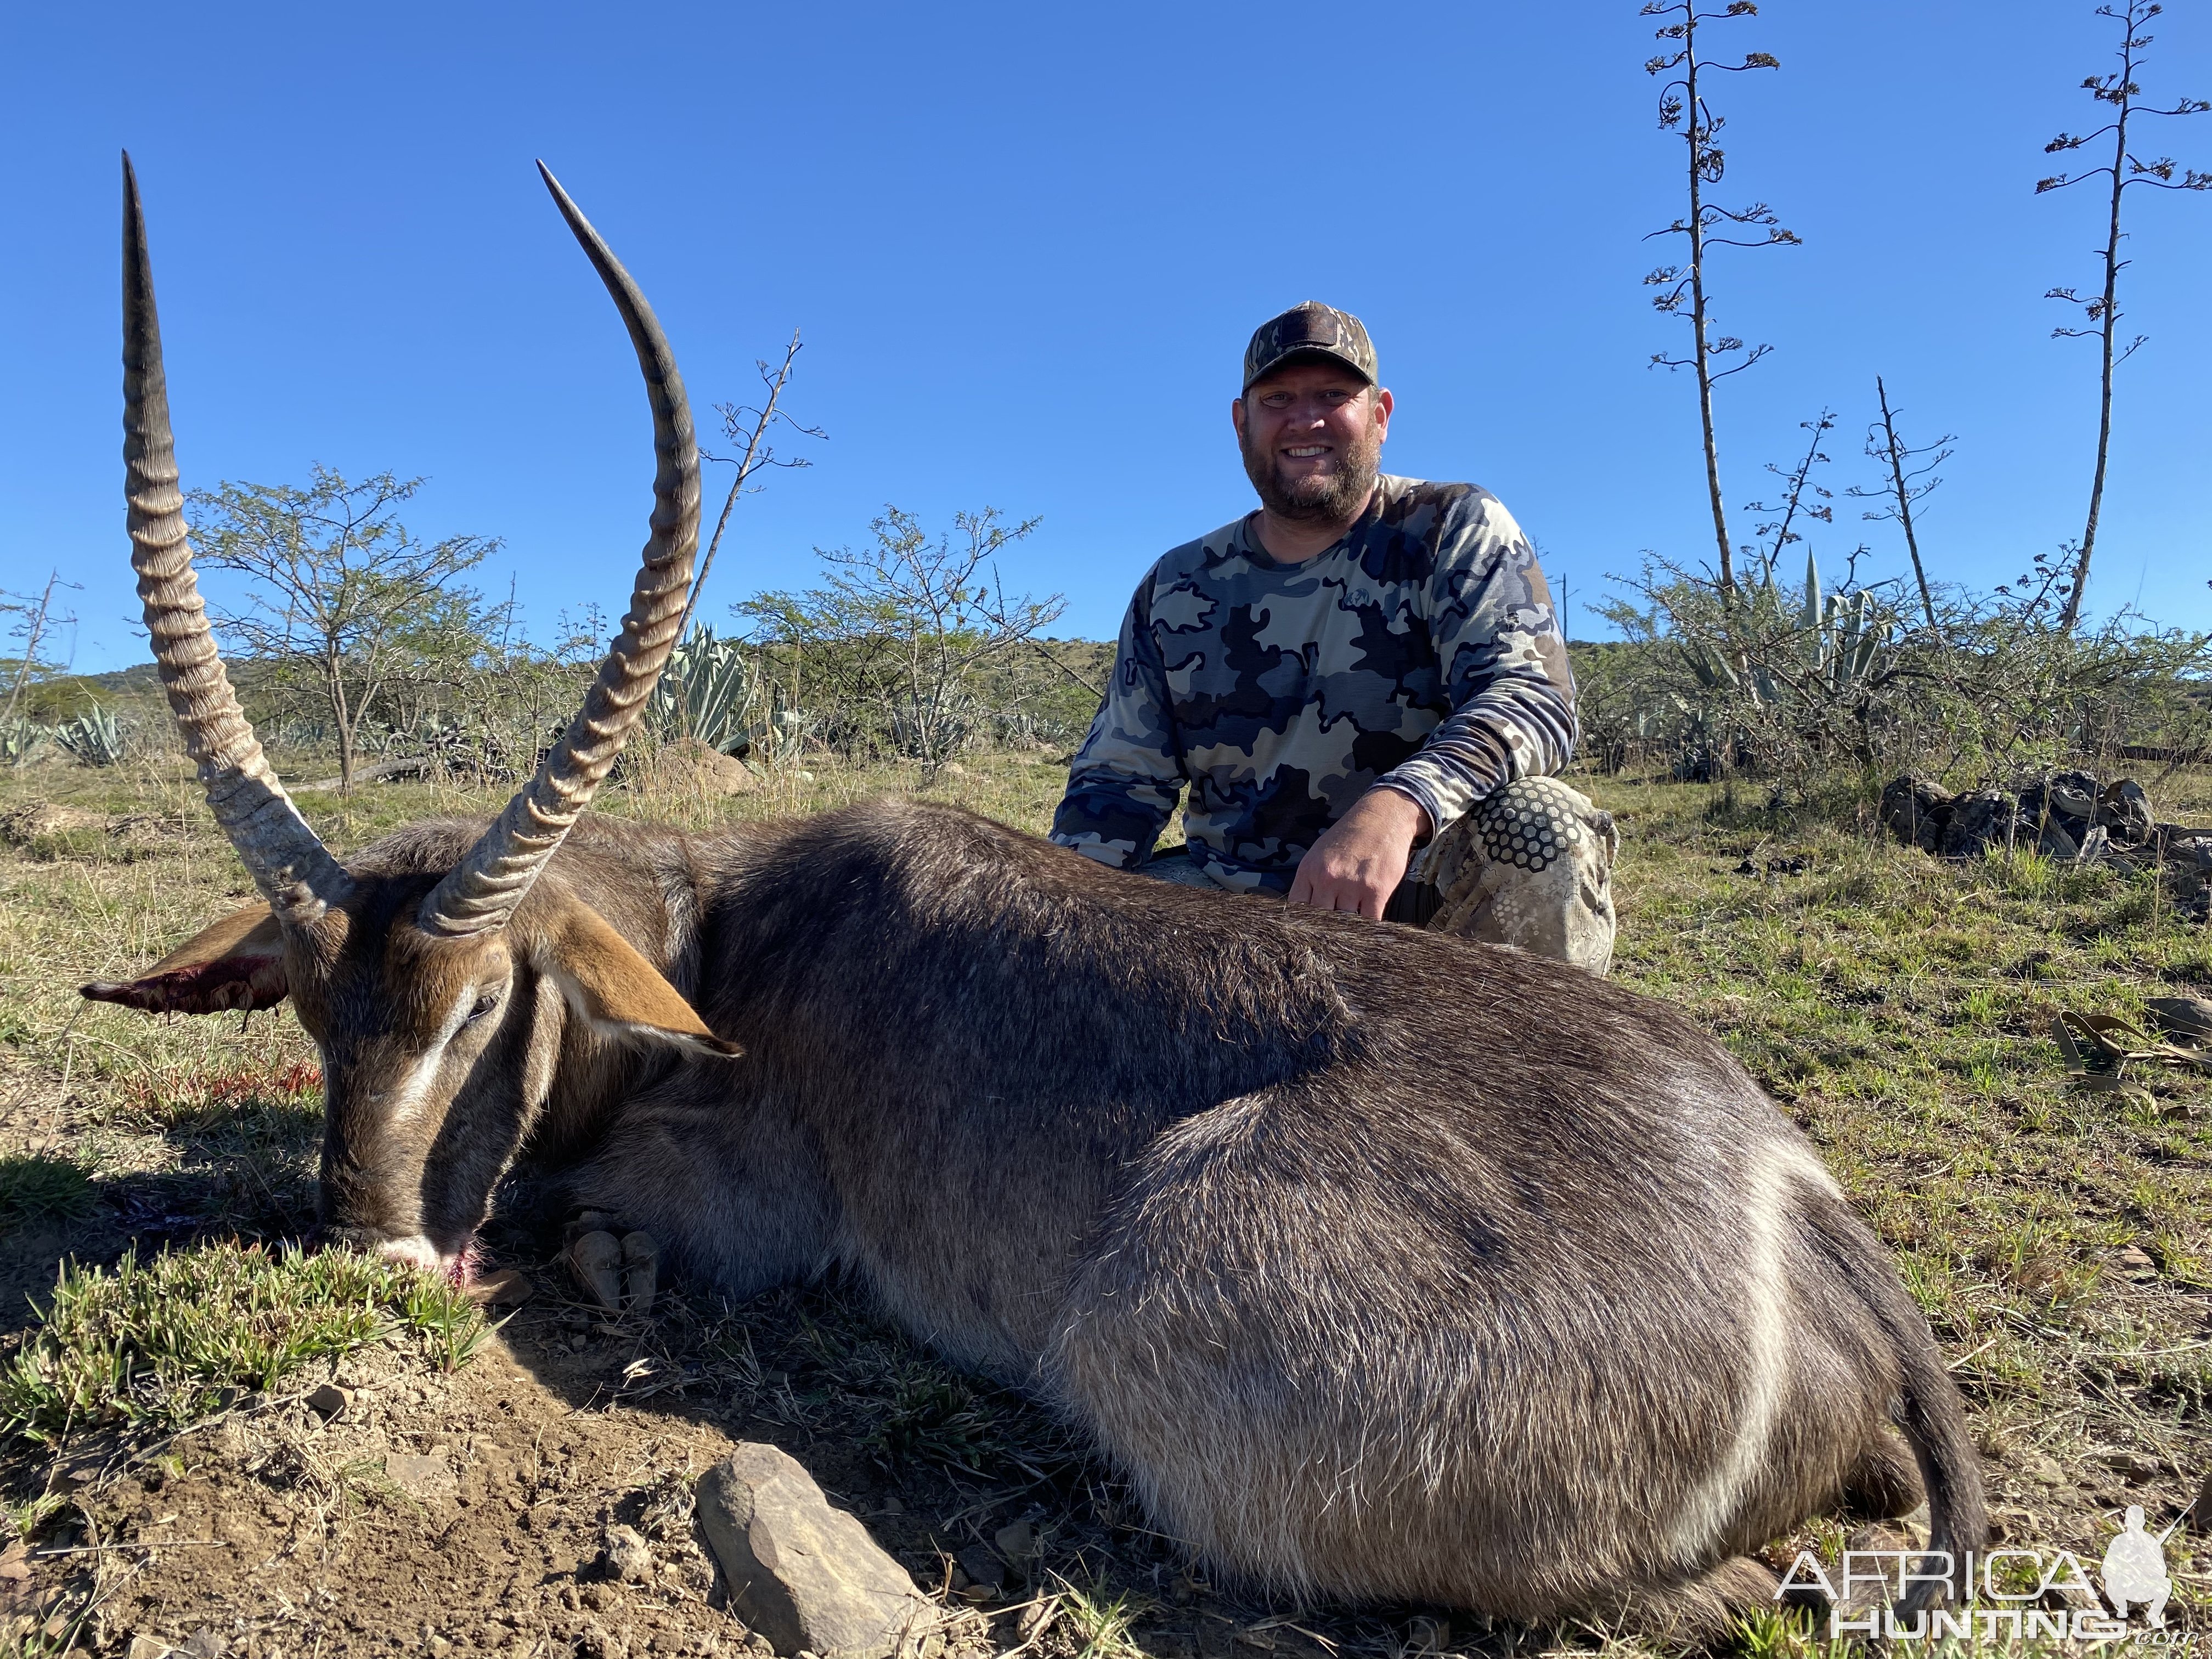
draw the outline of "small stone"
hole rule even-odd
[[[30,1577],[30,1571],[27,1562],[27,1547],[25,1540],[19,1538],[0,1552],[0,1582],[23,1582]]]
[[[1058,1613],[1060,1605],[1058,1597],[1039,1597],[1018,1616],[1017,1622],[1017,1634],[1024,1643],[1031,1642],[1043,1633]]]
[[[994,1595],[1003,1587],[1006,1574],[1006,1565],[990,1549],[976,1544],[958,1552],[957,1557],[959,1565],[966,1574],[971,1585]]]
[[[228,1647],[226,1640],[211,1628],[203,1627],[176,1650],[179,1659],[188,1655],[191,1659],[222,1659]]]
[[[440,1635],[432,1635],[425,1641],[424,1649],[430,1659],[446,1659],[454,1651],[454,1644],[450,1639]]]
[[[448,1500],[459,1496],[458,1479],[443,1456],[434,1454],[392,1453],[386,1455],[386,1475],[400,1491],[421,1501]]]
[[[326,1422],[337,1419],[351,1407],[356,1397],[353,1390],[331,1382],[325,1382],[308,1395],[307,1403],[314,1413]]]
[[[173,1650],[168,1644],[150,1636],[138,1634],[132,1637],[125,1650],[125,1659],[167,1659]]]
[[[2106,1454],[2098,1460],[2105,1466],[2136,1483],[2159,1479],[2166,1471],[2166,1465],[2157,1457],[2137,1452],[2122,1452]]]
[[[603,1561],[609,1574],[622,1583],[641,1583],[651,1582],[654,1570],[654,1559],[649,1545],[641,1534],[630,1526],[617,1524],[605,1528],[603,1545]]]
[[[994,1534],[993,1542],[999,1553],[1010,1562],[1018,1563],[1028,1559],[1037,1553],[1037,1542],[1033,1527],[1025,1518],[1000,1528]]]
[[[535,1287],[532,1281],[519,1271],[506,1267],[471,1283],[467,1291],[470,1299],[480,1306],[495,1308],[520,1306],[533,1295]]]
[[[2130,1278],[2155,1276],[2158,1271],[2156,1263],[2149,1255],[2138,1245],[2130,1244],[2113,1251],[2110,1259],[2118,1271]]]
[[[834,1507],[802,1466],[772,1444],[744,1443],[698,1480],[697,1520],[731,1586],[732,1609],[782,1656],[811,1651],[831,1659],[887,1659],[910,1643],[919,1644],[940,1618],[903,1568],[877,1545],[854,1516]]]
[[[590,1621],[577,1634],[575,1651],[579,1659],[630,1659],[629,1649],[623,1638],[594,1621]]]

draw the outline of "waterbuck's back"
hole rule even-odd
[[[1705,1222],[1732,1165],[1794,1131],[1712,1042],[1667,1008],[1577,969],[1507,950],[1119,873],[956,810],[888,802],[851,809],[726,848],[702,929],[702,1011],[714,1028],[744,1045],[768,1093],[803,1101],[843,1203],[848,1247],[864,1262],[939,1261],[966,1281],[944,1291],[999,1331],[990,1358],[1029,1363],[1053,1317],[1049,1303],[1117,1193],[1168,1132],[1237,1101],[1266,1098],[1250,1133],[1287,1136],[1297,1156],[1359,1172],[1356,1190],[1378,1207],[1429,1211],[1473,1255],[1553,1248],[1606,1257],[1646,1248],[1662,1217]],[[1390,1218],[1381,1212],[1343,1218],[1376,1237]],[[1505,1238],[1526,1218],[1530,1237]]]

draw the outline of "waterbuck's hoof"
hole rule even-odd
[[[630,1313],[642,1316],[653,1311],[657,1292],[658,1245],[652,1236],[641,1231],[633,1231],[623,1237],[620,1243],[623,1268],[623,1280]]]
[[[571,1243],[564,1255],[572,1274],[587,1301],[609,1312],[618,1312],[622,1307],[623,1248],[611,1233],[601,1231],[582,1234]]]
[[[585,1210],[570,1217],[563,1225],[562,1237],[564,1248],[587,1234],[596,1232],[617,1232],[620,1225],[617,1218],[611,1213],[597,1210]]]

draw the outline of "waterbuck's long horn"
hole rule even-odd
[[[198,590],[179,483],[155,295],[138,187],[128,154],[125,154],[124,271],[125,459],[133,566],[159,671],[173,713],[220,826],[279,920],[295,927],[311,924],[347,890],[349,878],[298,811],[275,775],[228,679]]]
[[[607,775],[638,720],[677,641],[697,541],[700,484],[694,429],[680,374],[654,313],[633,281],[542,161],[538,169],[569,226],[600,275],[629,329],[647,383],[657,460],[651,531],[623,628],[573,724],[483,837],[425,900],[418,919],[427,931],[451,935],[478,934],[503,926]]]

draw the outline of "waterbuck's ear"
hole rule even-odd
[[[143,977],[126,982],[93,981],[80,988],[84,998],[117,1003],[149,1012],[198,1014],[268,1008],[283,1000],[288,993],[281,930],[266,903],[249,907],[211,926],[161,960]]]
[[[538,967],[555,978],[573,1012],[605,1035],[621,1039],[670,1042],[694,1050],[724,1056],[741,1055],[743,1049],[714,1034],[680,994],[605,920],[582,902],[568,898],[553,908],[536,951]]]

